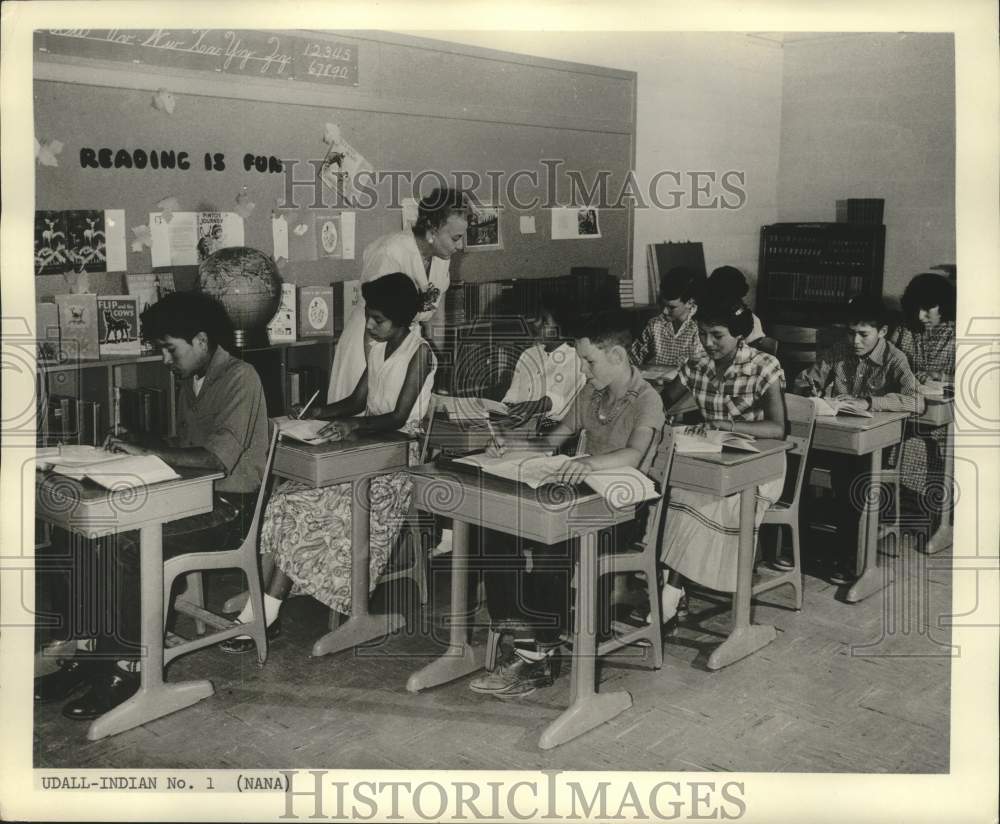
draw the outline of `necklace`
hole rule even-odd
[[[606,399],[610,396],[609,392],[605,391],[594,396],[594,409],[595,415],[600,423],[605,424],[614,419],[619,411],[626,396],[624,396],[611,403],[607,409],[604,408]]]

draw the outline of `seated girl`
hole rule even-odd
[[[436,362],[428,344],[411,326],[422,302],[414,282],[404,273],[392,273],[362,284],[368,335],[373,343],[367,355],[367,367],[350,396],[340,401],[314,409],[311,416],[331,421],[319,433],[347,439],[394,431],[415,434],[427,410]],[[261,533],[261,553],[273,555],[274,566],[263,598],[269,637],[276,637],[280,630],[276,621],[283,600],[291,594],[308,594],[340,613],[349,615],[351,599],[351,511],[352,487],[350,483],[314,488],[288,480],[275,489],[266,508]],[[411,501],[412,484],[407,471],[375,477],[370,486],[370,585],[373,589],[389,558]],[[253,640],[243,635],[220,644],[225,652],[242,653],[254,649]],[[253,616],[249,603],[236,620],[245,622]]]
[[[538,415],[538,429],[551,428],[563,418],[586,379],[580,367],[575,348],[565,338],[556,319],[557,312],[555,296],[543,295],[539,297],[536,315],[527,321],[534,339],[533,344],[521,353],[502,401],[509,406],[511,418],[519,423]]]
[[[699,306],[699,335],[706,354],[702,359],[688,361],[664,391],[664,402],[674,404],[688,390],[696,401],[707,428],[743,433],[762,438],[785,439],[785,418],[783,398],[784,374],[776,358],[747,345],[746,338],[753,328],[753,316],[744,304],[717,299],[705,299]],[[670,570],[662,592],[663,618],[665,622],[687,607],[682,602],[684,577],[713,590],[735,592],[738,549],[740,495],[722,497],[675,488],[671,492],[661,558]],[[756,498],[755,533],[767,509],[781,496],[785,472],[759,487]]]
[[[944,277],[933,273],[923,273],[914,277],[905,289],[901,302],[906,322],[894,333],[892,342],[904,353],[918,382],[954,380],[955,364],[955,319],[956,297],[954,284]],[[941,502],[951,498],[944,486],[944,460],[946,428],[938,428],[915,432],[904,440],[901,461],[902,505],[937,517]]]

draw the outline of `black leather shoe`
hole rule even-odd
[[[219,642],[219,646],[223,652],[230,654],[243,654],[256,650],[256,645],[254,641],[250,636],[245,637],[236,637]],[[274,640],[280,636],[281,632],[281,619],[279,615],[271,625],[267,627],[266,636],[269,642]]]
[[[139,688],[140,682],[138,673],[130,673],[113,665],[97,674],[91,689],[81,697],[65,705],[62,712],[65,717],[74,720],[91,720],[99,717],[133,696]]]
[[[61,660],[59,668],[53,672],[34,678],[34,701],[45,702],[66,699],[89,682],[95,668],[95,663],[85,657],[80,656],[73,658]]]

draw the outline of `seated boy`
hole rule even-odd
[[[922,403],[917,393],[917,383],[904,354],[887,340],[886,311],[880,299],[859,295],[848,302],[848,340],[796,378],[792,390],[799,394],[832,397],[858,409],[877,411],[897,411],[920,412]],[[850,539],[857,534],[859,511],[857,503],[865,499],[858,493],[860,480],[867,471],[867,463],[854,456],[823,453],[823,460],[831,470],[833,487],[837,500],[835,516],[838,535]],[[841,557],[829,580],[834,583],[847,583],[853,579],[853,557]],[[851,546],[852,540],[843,540],[845,546]]]
[[[517,362],[508,388],[502,399],[510,408],[511,417],[517,422],[523,422],[534,416],[539,415],[539,429],[553,426],[562,420],[586,379],[580,367],[576,351],[563,337],[556,319],[557,313],[556,301],[552,295],[543,295],[539,298],[536,316],[527,321],[535,341],[522,353]]]
[[[662,309],[661,313],[650,319],[640,336],[635,340],[630,349],[631,362],[640,367],[646,364],[673,367],[679,367],[689,359],[703,357],[704,353],[698,335],[698,327],[694,317],[697,308],[696,303],[699,287],[699,280],[691,270],[684,267],[671,268],[661,279],[658,302]]]
[[[252,366],[230,355],[224,346],[232,344],[232,325],[222,305],[201,292],[177,292],[164,297],[141,314],[142,335],[162,351],[164,362],[181,382],[177,408],[177,437],[164,439],[127,432],[108,439],[107,448],[135,455],[154,454],[174,466],[222,472],[226,477],[214,483],[213,511],[163,525],[163,560],[188,552],[230,549],[241,541],[252,519],[269,446],[267,411],[260,379]],[[103,629],[96,641],[96,655],[78,656],[64,663],[56,672],[35,679],[35,700],[64,699],[88,684],[90,690],[64,707],[63,714],[68,718],[84,720],[98,717],[130,697],[138,689],[140,605],[138,542],[135,532],[119,536],[114,561],[114,582],[100,581],[109,603],[101,606],[112,616],[112,626]],[[88,593],[82,597],[92,599],[100,596]],[[160,662],[146,662],[150,666],[160,666]]]
[[[628,315],[616,312],[592,318],[577,335],[576,348],[587,381],[557,427],[542,438],[508,432],[495,451],[511,448],[559,448],[574,435],[585,434],[588,457],[572,462],[556,480],[579,484],[594,468],[639,467],[650,453],[655,436],[665,424],[661,398],[630,363],[628,350],[631,340]],[[483,556],[489,564],[485,572],[488,607],[495,626],[513,628],[513,646],[502,645],[502,658],[494,671],[471,681],[471,690],[496,695],[523,695],[553,682],[552,656],[562,631],[567,627],[570,583],[573,555],[568,543],[532,549],[533,572],[527,573],[518,540],[506,534],[486,531]]]

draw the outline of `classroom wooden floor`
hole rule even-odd
[[[702,629],[683,627],[666,642],[663,670],[648,671],[633,654],[600,665],[601,689],[628,689],[634,707],[583,737],[548,752],[537,748],[539,734],[567,703],[569,679],[565,673],[553,687],[519,699],[500,700],[470,692],[467,678],[417,695],[405,691],[406,677],[444,644],[448,585],[447,557],[434,560],[434,611],[412,611],[410,629],[369,648],[313,660],[309,648],[326,623],[325,611],[310,598],[293,599],[284,609],[284,633],[272,646],[267,666],[258,669],[255,655],[231,656],[211,647],[172,664],[168,679],[211,678],[217,694],[179,713],[102,741],[87,742],[85,724],[62,719],[59,703],[35,707],[34,766],[38,767],[198,768],[567,769],[597,770],[932,773],[949,771],[950,633],[938,620],[951,612],[950,554],[922,555],[905,540],[898,557],[879,559],[896,580],[892,587],[862,603],[851,605],[807,563],[805,607],[800,613],[778,606],[792,603],[788,586],[764,596],[772,604],[755,607],[755,621],[777,626],[777,640],[755,655],[716,673],[705,669],[707,652],[729,627],[726,600],[701,594],[691,598],[692,616],[700,615]],[[208,579],[209,599],[217,603],[236,590],[238,578],[227,573]],[[378,590],[375,608],[390,598],[414,599],[408,584]]]

